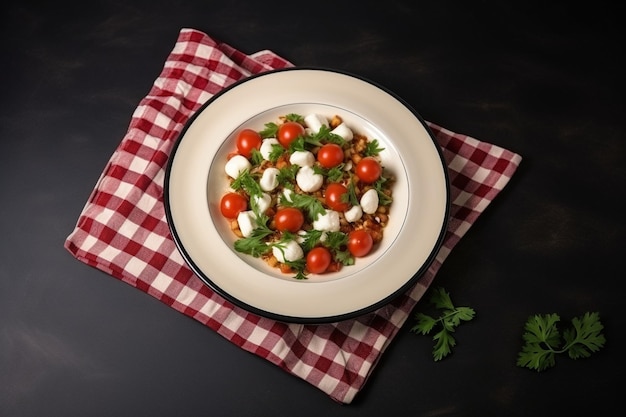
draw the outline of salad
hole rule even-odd
[[[301,115],[292,113],[278,118],[278,122],[268,122],[260,132],[247,128],[237,131],[236,150],[228,156],[224,169],[229,179],[230,188],[220,199],[220,212],[230,224],[230,228],[237,237],[233,247],[238,252],[262,259],[268,264],[297,279],[307,279],[309,275],[338,271],[345,266],[353,265],[356,259],[371,254],[383,238],[383,231],[388,222],[392,196],[393,176],[382,166],[379,154],[383,149],[376,139],[371,139],[354,131],[337,114],[329,118],[320,114]]]

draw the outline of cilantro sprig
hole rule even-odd
[[[532,315],[527,321],[524,327],[525,331],[522,336],[525,343],[518,355],[517,366],[524,367],[541,372],[556,365],[555,359],[557,355],[566,353],[572,359],[586,358],[603,347],[606,341],[605,337],[602,333],[603,327],[598,312],[587,312],[583,316],[572,318],[571,325],[563,333],[563,339],[557,326],[561,319],[558,314]]]
[[[388,195],[384,192],[384,186],[388,179],[382,176],[373,184],[374,188],[377,192],[379,199],[379,205],[385,206],[390,205],[393,201],[392,197]]]
[[[376,156],[386,148],[381,148],[377,139],[373,139],[367,143],[366,149],[364,151],[365,156]]]
[[[340,231],[333,232],[321,231],[313,229],[306,232],[302,237],[302,246],[306,253],[319,244],[324,246],[330,250],[334,260],[335,260],[345,266],[354,265],[355,260],[347,248],[348,236],[347,234]]]
[[[432,336],[435,343],[432,352],[435,361],[439,361],[445,357],[452,353],[452,347],[456,346],[456,341],[452,334],[459,325],[464,321],[471,321],[475,316],[475,310],[469,307],[457,307],[453,304],[449,294],[442,288],[434,289],[430,298],[430,303],[434,305],[436,309],[441,310],[441,314],[436,318],[421,312],[416,313],[415,318],[418,322],[411,329],[412,332],[428,335],[436,326],[439,330]]]
[[[238,239],[234,243],[234,247],[236,251],[256,257],[259,257],[267,253],[271,250],[271,246],[267,245],[266,238],[274,233],[267,225],[268,216],[257,217],[257,227],[251,232],[250,236]]]
[[[231,188],[236,191],[243,190],[252,197],[255,196],[262,196],[263,192],[260,185],[250,171],[246,169],[240,173],[236,179],[231,183]]]
[[[327,214],[322,202],[313,196],[305,194],[291,193],[288,198],[282,194],[280,201],[280,204],[287,207],[294,207],[303,210],[307,213],[309,219],[313,221],[317,219],[317,216]]]

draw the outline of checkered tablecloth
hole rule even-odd
[[[236,345],[277,365],[289,373],[305,380],[339,402],[349,404],[363,387],[376,364],[432,281],[442,263],[479,216],[506,185],[522,160],[519,155],[500,147],[449,131],[433,123],[428,123],[441,147],[449,169],[451,185],[451,217],[445,239],[435,261],[413,288],[384,307],[358,318],[330,324],[308,325],[283,323],[254,315],[231,304],[202,283],[185,263],[170,235],[163,204],[163,187],[165,168],[172,148],[189,117],[214,94],[238,80],[255,73],[291,66],[290,62],[267,50],[247,55],[196,30],[182,29],[160,75],[133,114],[128,130],[106,166],[80,215],[75,228],[65,242],[66,249],[79,260],[153,296],[174,309],[202,323]]]

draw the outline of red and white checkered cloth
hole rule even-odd
[[[307,381],[340,403],[350,403],[362,388],[378,361],[432,281],[441,264],[481,213],[506,185],[521,161],[520,156],[503,148],[452,132],[434,124],[429,124],[443,150],[449,169],[451,185],[451,218],[443,245],[432,265],[413,288],[386,306],[361,317],[332,324],[314,325],[288,324],[257,316],[235,306],[218,295],[200,281],[187,266],[172,240],[166,220],[163,201],[164,170],[173,146],[189,117],[214,94],[236,81],[252,74],[293,65],[267,49],[249,56],[194,29],[182,29],[159,77],[132,116],[129,128],[101,175],[78,220],[76,227],[65,242],[66,249],[82,262],[99,269],[155,297],[176,310],[201,322],[238,346],[276,364],[286,371]]]

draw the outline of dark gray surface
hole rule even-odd
[[[623,53],[621,14],[597,2],[583,7],[477,2],[435,2],[387,1],[356,7],[350,2],[322,2],[300,5],[296,2],[150,2],[98,1],[66,6],[57,1],[41,7],[22,1],[3,6],[2,49],[0,188],[0,416],[284,416],[403,415],[420,416],[492,416],[605,415],[624,408],[621,389],[625,321],[621,306],[625,226],[622,200],[626,176],[623,68],[618,64]],[[105,164],[127,129],[132,111],[151,86],[183,26],[199,29],[248,53],[268,48],[299,65],[328,66],[361,74],[395,91],[430,121],[520,153],[525,159],[511,182],[452,252],[433,284],[445,287],[457,303],[474,307],[479,316],[458,330],[455,354],[435,364],[431,356],[432,340],[410,332],[411,318],[385,354],[367,384],[351,405],[338,405],[314,387],[229,343],[217,334],[153,298],[75,260],[62,247]],[[526,317],[534,313],[559,313],[566,321],[587,311],[598,311],[605,325],[606,347],[588,359],[576,361],[559,357],[555,368],[541,374],[514,366]]]

